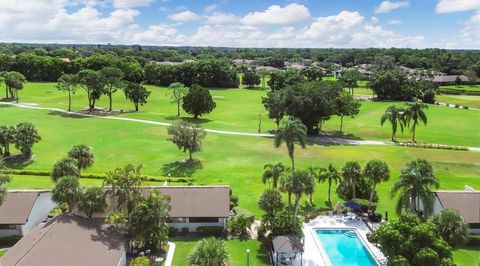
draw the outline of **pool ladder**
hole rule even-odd
[[[343,234],[348,237],[353,238],[357,238],[357,235],[355,231],[351,230],[347,231],[346,230]]]

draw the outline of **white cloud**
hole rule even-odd
[[[206,11],[204,12],[210,13],[216,10],[217,8],[218,10],[219,4],[217,3],[213,4],[211,4],[206,6],[204,10]]]
[[[403,21],[401,20],[392,20],[388,21],[388,24],[393,25],[398,25],[403,24]]]
[[[321,38],[329,42],[335,42],[350,38],[351,33],[360,28],[364,21],[364,17],[358,12],[341,11],[338,15],[333,16],[321,17],[317,18],[315,22],[313,22],[305,32],[303,36],[307,39],[317,39]]]
[[[113,0],[113,6],[116,8],[126,9],[134,7],[145,6],[147,6],[151,4],[154,0]]]
[[[445,13],[460,12],[464,11],[480,9],[480,0],[440,0],[436,7],[436,12],[441,13]]]
[[[177,13],[173,14],[172,14],[168,16],[168,19],[178,22],[188,22],[195,21],[200,19],[200,16],[197,14],[189,10],[188,10]]]
[[[247,14],[242,20],[241,22],[246,25],[254,25],[258,26],[263,25],[290,25],[295,24],[307,21],[310,17],[309,9],[302,5],[294,3],[283,7],[276,5],[271,6],[263,12],[255,12]]]
[[[395,9],[408,7],[409,6],[409,2],[405,1],[406,2],[399,2],[383,1],[380,5],[375,8],[375,13],[387,13]]]
[[[240,20],[240,19],[233,14],[232,13],[228,13],[216,12],[211,15],[205,16],[205,23],[208,24],[221,24],[234,23]]]

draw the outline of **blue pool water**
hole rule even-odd
[[[317,236],[326,252],[333,266],[377,266],[377,264],[367,248],[364,245],[362,241],[354,230],[346,229],[318,229],[316,232]]]

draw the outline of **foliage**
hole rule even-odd
[[[289,194],[293,194],[295,198],[294,206],[294,210],[293,217],[297,217],[301,196],[305,194],[313,194],[313,190],[315,182],[313,177],[309,171],[303,170],[292,170],[287,173],[283,179],[282,186]]]
[[[295,144],[299,144],[301,148],[306,148],[306,140],[307,130],[304,124],[298,119],[293,117],[289,117],[283,128],[280,129],[276,132],[274,140],[274,147],[278,148],[285,142],[291,162],[293,171],[295,169],[294,152]]]
[[[94,70],[88,69],[80,71],[77,75],[77,79],[79,86],[83,88],[86,92],[88,101],[89,111],[92,111],[95,107],[95,103],[101,96],[104,92],[105,80],[103,76],[98,72]]]
[[[416,102],[412,103],[407,103],[407,107],[405,110],[405,114],[406,126],[410,126],[411,123],[411,130],[413,134],[412,138],[413,142],[416,142],[415,138],[416,128],[420,121],[421,122],[425,125],[427,124],[427,117],[423,109],[428,109],[427,105],[419,102]]]
[[[185,121],[183,121],[172,125],[168,127],[168,133],[171,137],[170,139],[173,143],[177,145],[178,149],[189,152],[189,160],[192,161],[192,153],[200,151],[201,149],[202,142],[206,135],[206,133],[201,126],[192,124]]]
[[[151,93],[151,91],[148,91],[145,87],[138,83],[128,82],[125,87],[124,89],[125,97],[134,103],[135,108],[135,112],[139,110],[139,105],[143,106],[143,105],[147,103],[147,100]]]
[[[183,99],[183,98],[188,91],[188,90],[183,84],[178,82],[173,82],[175,83],[170,84],[168,88],[169,88],[168,96],[169,96],[172,102],[177,104],[177,116],[180,116],[180,107],[182,103]]]
[[[86,214],[90,219],[95,212],[103,212],[107,208],[106,195],[101,187],[88,187],[79,193],[79,197],[77,205],[79,210]]]
[[[404,72],[397,70],[398,71],[390,70],[378,70],[380,71],[375,71],[368,84],[369,87],[373,90],[376,95],[378,100],[397,100],[412,101],[416,95],[414,88]]]
[[[283,210],[278,212],[273,216],[269,216],[267,215],[263,216],[260,228],[259,229],[260,232],[265,232],[270,231],[272,236],[279,235],[295,235],[300,237],[303,236],[302,224],[302,220],[298,217],[293,216],[288,210]]]
[[[396,207],[396,211],[399,215],[403,209],[410,209],[411,211],[420,212],[420,201],[423,207],[423,211],[426,215],[430,215],[433,211],[434,199],[434,194],[431,188],[439,188],[439,181],[434,174],[432,166],[429,162],[423,159],[419,159],[410,162],[401,170],[400,179],[392,186],[391,193],[392,197],[400,192]]]
[[[280,123],[280,122],[284,116],[285,112],[285,101],[283,97],[284,95],[282,92],[278,91],[271,91],[267,93],[267,97],[262,97],[262,103],[264,106],[266,110],[268,110],[270,119],[274,119],[277,126],[277,130],[279,129]]]
[[[373,201],[375,193],[375,188],[378,183],[388,181],[390,177],[390,172],[389,167],[387,163],[383,161],[375,159],[368,161],[364,169],[364,176],[369,179],[369,180],[371,184],[371,190],[369,200],[369,208]]]
[[[277,188],[280,177],[284,172],[285,170],[285,166],[280,162],[281,163],[271,164],[265,164],[264,167],[264,172],[262,176],[262,181],[265,185],[268,182],[270,188],[270,182],[272,182],[273,186],[271,187],[276,188]]]
[[[3,155],[4,157],[8,157],[11,155],[10,150],[10,144],[15,142],[16,140],[16,129],[14,126],[0,125],[0,148],[2,147],[3,147]],[[0,151],[0,155],[2,155],[2,153],[1,148]]]
[[[32,153],[32,149],[33,145],[41,140],[41,137],[36,127],[32,123],[28,122],[22,122],[16,126],[15,143],[15,147],[20,150],[25,158],[30,158]]]
[[[240,215],[236,215],[228,219],[228,228],[230,232],[234,235],[246,236],[248,234],[247,229],[249,229],[254,220],[253,221],[253,217],[246,217],[245,215],[241,214]]]
[[[432,217],[432,221],[438,228],[439,232],[442,237],[450,246],[454,247],[458,247],[466,243],[468,239],[468,225],[463,217],[455,210],[446,209]]]
[[[68,207],[67,211],[71,213],[73,206],[78,200],[79,195],[80,191],[80,185],[78,177],[72,176],[65,176],[60,178],[59,178],[54,187],[52,191],[52,200],[59,204],[65,203]]]
[[[368,240],[374,244],[378,244],[380,249],[392,263],[388,265],[453,265],[451,248],[448,245],[441,237],[435,224],[429,221],[422,223],[418,217],[413,213],[406,212],[399,216],[398,220],[392,221],[388,223],[383,223],[380,228],[367,235]]]
[[[182,107],[184,111],[194,116],[195,119],[204,114],[207,114],[211,112],[216,108],[216,104],[211,95],[208,89],[204,88],[197,84],[193,84],[188,91],[188,92],[183,98],[183,102]]]
[[[265,211],[266,215],[274,216],[276,212],[280,211],[283,209],[284,205],[280,192],[276,189],[269,188],[262,193],[259,199],[258,204],[260,208],[261,209]]]
[[[351,187],[352,192],[352,196],[349,198],[347,198],[347,200],[354,199],[356,198],[356,194],[357,186],[358,184],[362,183],[363,179],[362,178],[362,172],[360,164],[356,161],[349,161],[345,163],[341,170],[342,182],[342,183],[346,183],[346,187]],[[337,194],[339,190],[337,187]]]
[[[270,74],[270,80],[267,82],[272,91],[275,91],[284,89],[289,86],[301,83],[305,80],[301,72],[296,70],[288,70],[286,71],[278,71]]]
[[[244,85],[251,87],[253,87],[260,84],[260,77],[256,72],[252,71],[246,71],[243,76],[242,83]]]
[[[65,157],[55,163],[52,170],[51,175],[52,178],[55,182],[62,177],[69,176],[78,177],[76,178],[80,177],[80,170],[79,170],[77,165],[78,165],[77,161],[73,158],[69,157]]]
[[[100,70],[100,74],[105,86],[104,90],[107,95],[109,98],[109,111],[112,111],[112,96],[117,90],[123,86],[123,82],[122,81],[125,75],[124,74],[121,69],[120,69],[116,67],[105,67]]]
[[[357,100],[354,99],[353,95],[350,94],[346,92],[342,92],[337,99],[336,104],[336,109],[335,114],[341,117],[340,128],[340,132],[342,132],[343,124],[343,120],[344,116],[348,116],[352,118],[356,116],[359,112],[360,111],[361,103]]]
[[[71,98],[72,94],[75,94],[77,86],[77,79],[76,75],[70,74],[64,74],[58,78],[56,88],[60,91],[68,92],[68,111],[71,111]]]
[[[130,262],[130,266],[148,266],[150,265],[150,261],[148,257],[144,256],[139,256],[137,257],[136,257]]]
[[[224,241],[220,240],[210,237],[211,238],[206,238],[199,241],[190,255],[189,258],[190,265],[207,266],[225,266],[229,264],[229,258],[228,251],[225,245]]]
[[[75,159],[76,163],[77,163],[77,167],[79,170],[83,170],[87,168],[92,166],[94,162],[94,157],[93,148],[89,146],[82,144],[80,145],[76,145],[72,147],[68,153],[68,157]]]
[[[169,232],[167,223],[168,217],[168,213],[170,209],[169,203],[169,199],[158,192],[154,191],[149,193],[147,197],[142,197],[138,205],[134,210],[129,220],[129,229],[132,234],[134,239],[141,241],[149,248],[158,249],[167,244],[168,238],[168,232]]]
[[[199,226],[196,231],[203,236],[210,236],[221,237],[225,235],[225,231],[223,227],[224,226]]]
[[[26,80],[25,76],[22,74],[18,72],[14,71],[12,71],[8,72],[2,73],[2,77],[5,84],[6,90],[6,98],[9,99],[16,99],[18,103],[19,98],[18,95],[18,91],[23,89],[23,84]]]
[[[2,171],[3,166],[3,162],[1,160],[0,162],[0,205],[2,204],[5,196],[7,192],[5,185],[11,181],[11,177]]]
[[[333,183],[337,184],[341,179],[341,175],[336,168],[331,165],[333,164],[329,164],[328,168],[323,168],[316,170],[318,171],[313,171],[315,174],[315,176],[319,182],[328,182],[328,201],[330,205],[331,206],[332,206],[331,201],[331,189],[332,183]]]
[[[358,87],[357,81],[361,79],[362,77],[362,75],[358,70],[351,68],[344,70],[340,78],[340,79],[349,90],[350,92],[351,90],[351,95],[354,95],[354,88]]]

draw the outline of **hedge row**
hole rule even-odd
[[[453,150],[466,151],[470,150],[467,147],[463,146],[445,145],[441,144],[437,144],[419,143],[415,143],[410,142],[406,143],[398,144],[398,145],[406,147],[424,148],[433,149],[438,149]]]
[[[193,182],[193,178],[177,177],[154,177],[145,175],[144,177],[146,181],[155,182],[163,182],[165,181],[183,183],[188,183]],[[48,171],[32,170],[24,170],[10,169],[9,169],[1,171],[7,174],[22,175],[45,176],[50,176],[50,172]],[[81,178],[100,179],[105,179],[107,175],[103,174],[83,174],[82,173]]]
[[[443,88],[441,88],[437,91],[441,94],[458,95],[467,95],[476,96],[480,96],[480,91],[465,90],[449,89]]]

